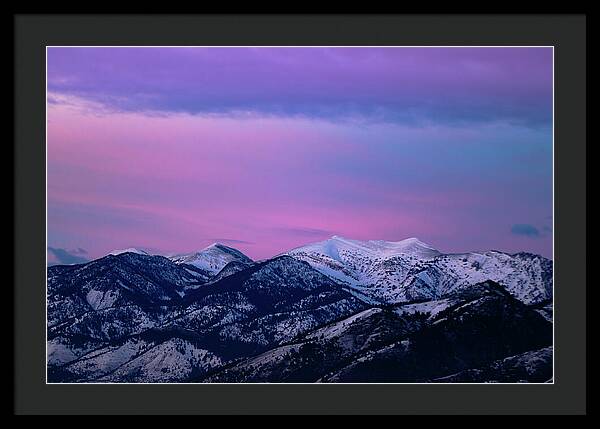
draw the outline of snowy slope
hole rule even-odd
[[[421,271],[416,275],[420,279],[415,281],[415,277],[409,277],[408,281],[428,283],[430,285],[437,284],[438,295],[442,296],[470,285],[488,280],[492,280],[501,284],[515,297],[525,303],[530,304],[538,303],[552,298],[552,261],[540,256],[524,253],[510,254],[494,251],[490,251],[482,253],[475,253],[444,255],[425,263]]]
[[[548,346],[552,340],[552,326],[533,309],[516,300],[501,286],[492,282],[485,282],[463,291],[452,294],[451,298],[431,303],[406,304],[367,309],[323,325],[263,353],[249,357],[208,376],[204,382],[362,382],[418,382],[445,375],[453,374],[466,368],[476,368],[500,359]],[[498,375],[493,367],[480,381],[494,380]],[[515,379],[507,372],[505,380],[515,382],[528,379],[527,373]]]
[[[346,262],[356,256],[387,257],[402,255],[412,256],[421,259],[437,256],[441,253],[429,245],[415,238],[410,238],[400,241],[394,242],[379,240],[360,241],[333,235],[331,238],[324,241],[313,243],[294,249],[288,252],[289,254],[304,253],[317,253],[323,255],[340,262]]]
[[[125,380],[132,382],[141,382],[146,383],[183,381],[194,373],[202,373],[221,364],[221,360],[212,353],[204,349],[199,348],[190,342],[180,338],[172,338],[138,355],[120,366],[113,372],[99,379],[99,381],[118,382]]]
[[[220,279],[190,289],[198,281],[188,270],[189,265],[176,263],[162,256],[145,256],[128,252],[115,256],[108,256],[81,266],[57,266],[48,268],[48,349],[49,379],[56,381],[78,381],[143,382],[182,381],[200,377],[203,373],[234,359],[256,354],[323,325],[365,309],[365,304],[341,289],[337,283],[315,270],[308,264],[288,256],[283,256],[237,268]]]
[[[371,308],[357,313],[347,318],[325,326],[312,332],[305,337],[309,340],[316,339],[329,339],[338,337],[345,333],[353,323],[357,323],[374,314],[383,311],[379,308]]]
[[[235,261],[245,263],[252,263],[252,260],[238,250],[219,243],[215,243],[199,251],[187,254],[174,255],[169,257],[172,261],[178,264],[189,264],[208,272],[213,275],[217,274],[229,263]]]
[[[322,273],[350,288],[368,300],[383,303],[395,303],[439,298],[457,289],[487,280],[492,280],[504,285],[511,294],[526,303],[536,303],[552,298],[552,262],[540,256],[523,253],[511,255],[505,253],[492,251],[481,253],[443,254],[431,246],[415,238],[392,242],[378,240],[360,241],[334,236],[327,240],[292,249],[287,254],[308,263]]]
[[[131,248],[124,249],[120,250],[114,250],[108,253],[110,255],[119,255],[125,253],[133,253],[143,255],[149,255],[149,253],[141,249],[131,247]]]
[[[377,370],[390,359],[397,363],[384,376],[406,381],[445,376],[470,368],[482,368],[493,360],[550,345],[552,313],[552,260],[528,253],[508,254],[497,251],[445,254],[415,238],[395,242],[353,240],[337,236],[301,247],[270,259],[254,262],[237,250],[217,243],[195,253],[169,257],[150,255],[138,249],[126,249],[84,264],[48,267],[47,300],[49,381],[165,382],[198,381],[364,381],[365,370],[350,363],[357,359]],[[424,357],[430,366],[410,368],[411,362],[422,362]],[[452,362],[455,345],[465,356]],[[436,368],[451,362],[447,372],[438,373]],[[447,355],[430,354],[431,350],[447,349]],[[415,373],[397,372],[406,367]]]
[[[398,264],[387,266],[382,262],[396,260],[403,266],[408,266],[422,260],[426,260],[441,255],[439,251],[415,238],[411,238],[397,242],[391,242],[379,240],[363,241],[349,239],[338,236],[334,236],[327,240],[310,244],[291,250],[287,254],[307,262],[323,273],[343,282],[353,285],[364,285],[376,283],[386,274],[398,275],[402,273],[395,273]],[[374,263],[380,266],[373,267]]]

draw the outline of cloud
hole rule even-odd
[[[514,224],[511,228],[511,232],[516,235],[518,235],[530,237],[538,237],[540,236],[540,232],[537,228],[532,225],[528,224]]]
[[[235,239],[221,238],[213,238],[212,241],[221,243],[226,244],[231,244],[235,245],[236,244],[245,244],[250,245],[255,244],[254,242],[242,240]]]
[[[55,103],[67,96],[84,99],[108,111],[177,114],[306,117],[337,121],[346,119],[406,123],[410,124],[435,123],[459,124],[502,121],[529,125],[550,124],[552,116],[552,51],[548,48],[388,48],[183,48],[48,48],[48,90],[52,93],[49,103]]]
[[[77,255],[84,255],[88,253],[85,249],[79,248],[72,250],[68,250],[61,248],[48,247],[48,265],[61,265],[78,264],[88,262],[88,259]]]

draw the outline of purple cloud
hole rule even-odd
[[[336,120],[369,120],[418,124],[429,123],[464,123],[500,121],[530,125],[550,124],[551,118],[552,80],[552,49],[546,48],[277,48],[48,48],[48,91],[81,97],[118,111],[236,115],[253,115],[298,116]]]

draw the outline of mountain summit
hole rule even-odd
[[[416,238],[409,238],[399,241],[372,240],[364,241],[356,240],[334,235],[330,239],[320,242],[307,245],[297,249],[305,249],[310,248],[315,249],[321,248],[327,251],[336,250],[335,254],[339,254],[339,251],[355,251],[376,256],[384,257],[398,255],[409,255],[421,258],[427,258],[439,255],[441,253],[430,245],[423,242]]]
[[[410,238],[396,242],[380,240],[359,241],[338,236],[334,236],[327,240],[310,244],[290,250],[287,254],[308,263],[317,270],[350,288],[365,300],[381,303],[394,303],[425,299],[434,299],[460,288],[487,280],[492,280],[503,284],[512,295],[526,303],[539,303],[552,297],[552,262],[540,256],[519,253],[512,255],[501,252],[491,251],[481,253],[445,254],[416,238]]]
[[[196,252],[171,256],[169,259],[178,264],[189,264],[201,269],[211,274],[216,274],[229,263],[235,261],[249,264],[254,261],[238,250],[220,243],[214,243]]]
[[[109,255],[113,255],[114,256],[126,253],[132,253],[144,255],[149,255],[149,253],[142,249],[132,247],[130,248],[119,250],[114,250],[110,252],[109,251]]]
[[[546,381],[552,377],[552,261],[528,253],[509,254],[492,251],[480,253],[444,254],[415,238],[392,242],[380,240],[361,241],[335,236],[327,240],[297,248],[283,255],[254,262],[240,251],[217,242],[197,252],[170,257],[151,255],[137,249],[126,249],[86,263],[47,267],[47,345],[48,381],[53,382],[411,382],[466,380],[493,381]]]

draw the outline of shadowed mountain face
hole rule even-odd
[[[256,353],[289,340],[297,335],[365,308],[365,304],[341,289],[334,282],[305,263],[286,256],[255,264],[213,282],[202,282],[187,265],[175,263],[163,257],[127,253],[106,257],[88,264],[69,267],[62,266],[49,268],[49,306],[48,343],[49,377],[51,381],[182,381],[237,358]]]
[[[432,380],[433,382],[446,383],[453,383],[457,382],[466,383],[496,382],[500,383],[521,382],[532,382],[541,383],[552,382],[553,376],[553,370],[552,366],[553,356],[553,347],[546,347],[541,349],[530,351],[506,358],[498,360],[479,368],[465,370],[448,376]]]
[[[84,264],[48,267],[48,382],[417,382],[546,381],[552,377],[552,300],[546,277],[551,270],[540,256],[494,254],[445,255],[415,239],[398,242],[360,242],[337,237],[262,262],[254,262],[237,250],[216,244],[196,253],[167,258],[140,252],[118,252]],[[332,268],[314,260],[324,253],[339,264]],[[501,273],[507,284],[483,278],[490,272]],[[339,271],[353,277],[355,282],[340,280]],[[380,279],[379,283],[360,283],[365,279]],[[460,258],[461,271],[456,269],[456,258]]]
[[[552,325],[535,311],[513,298],[500,286],[490,281],[476,286],[471,291],[454,295],[441,302],[435,302],[428,306],[421,304],[396,305],[383,308],[372,308],[299,337],[293,342],[248,359],[211,376],[207,381],[234,382],[261,382],[276,379],[291,382],[425,382],[435,378],[481,366],[493,361],[551,345],[552,341]],[[543,371],[549,379],[553,372]]]

